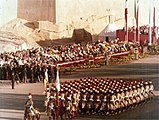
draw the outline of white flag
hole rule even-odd
[[[59,74],[59,70],[57,66],[57,70],[56,81],[56,88],[59,92],[60,91],[60,87]]]
[[[48,69],[46,68],[45,72],[44,85],[46,89],[48,82]]]

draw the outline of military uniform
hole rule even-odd
[[[56,109],[55,100],[52,95],[51,97],[50,95],[49,101],[47,103],[47,111],[49,118],[49,120],[55,119],[56,112],[55,114],[55,112],[57,108]]]
[[[36,114],[36,112],[33,105],[33,102],[31,93],[29,93],[27,101],[25,103],[25,111],[24,115],[25,113],[25,118],[27,118],[27,116],[30,112],[31,116],[35,116]]]

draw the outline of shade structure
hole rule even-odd
[[[118,28],[116,24],[108,24],[99,34],[99,36],[109,37],[114,39],[115,37],[116,39],[116,30],[118,30]]]

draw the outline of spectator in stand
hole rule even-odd
[[[123,52],[129,50],[130,46],[134,47],[133,44],[126,43],[122,42],[120,42],[117,40],[113,40],[109,43],[98,40],[96,43],[88,43],[85,45],[79,44],[81,43],[75,44],[75,43],[71,45],[62,45],[57,48],[58,47],[42,48],[33,48],[26,50],[25,50],[2,54],[0,55],[2,60],[6,62],[1,67],[1,74],[1,78],[6,79],[11,78],[6,76],[8,75],[6,74],[10,75],[10,66],[12,62],[16,64],[17,68],[21,72],[20,77],[21,81],[25,82],[24,77],[24,73],[28,72],[27,73],[27,77],[28,77],[30,82],[36,82],[40,80],[44,80],[45,73],[44,66],[48,66],[49,82],[52,78],[54,73],[56,73],[53,69],[52,71],[52,66],[53,66],[59,62],[67,62],[89,58],[90,56],[95,57],[105,56],[105,53],[110,54]],[[24,69],[24,65],[26,65],[26,70]],[[21,61],[21,66],[20,64]]]

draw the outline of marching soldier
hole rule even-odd
[[[45,104],[47,114],[48,112],[48,104],[50,97],[51,93],[50,95],[50,90],[49,85],[47,85],[45,93]]]
[[[59,101],[59,112],[58,113],[61,119],[62,120],[63,120],[63,116],[66,111],[66,102],[64,93],[62,93],[60,98]]]
[[[149,96],[151,100],[154,95],[153,90],[154,92],[154,87],[151,80],[150,82],[149,80]]]
[[[116,111],[115,100],[116,100],[116,96],[114,95],[114,91],[110,91],[112,90],[109,91],[111,95],[110,94],[110,99],[108,100],[110,100],[108,105],[109,113],[110,115],[114,115]]]
[[[86,113],[87,111],[87,94],[86,94],[84,89],[83,88],[80,101],[79,105],[79,109],[80,109],[82,114]]]
[[[76,114],[78,108],[78,104],[77,95],[76,91],[74,89],[74,92],[72,96],[72,116],[74,117]]]
[[[32,97],[31,93],[29,93],[28,96],[28,98],[26,102],[25,103],[25,110],[24,117],[27,118],[28,118],[29,112],[31,116],[35,117],[36,115],[36,110],[34,109]]]
[[[55,98],[51,95],[47,103],[47,111],[49,118],[49,120],[53,120],[52,119],[54,120],[55,118],[55,112],[57,109],[55,103]]]
[[[93,91],[90,90],[90,94],[89,97],[87,105],[88,103],[87,108],[88,106],[88,112],[87,110],[88,114],[92,114],[94,111],[94,96]]]
[[[66,103],[66,119],[70,119],[71,120],[72,118],[72,107],[71,94],[68,94],[67,100]]]
[[[95,113],[99,113],[100,112],[101,102],[101,98],[100,94],[98,90],[96,90],[96,97],[94,103],[94,105]]]
[[[104,92],[103,96],[102,97],[102,102],[101,106],[100,111],[102,115],[107,115],[108,113],[108,105],[107,92]]]

